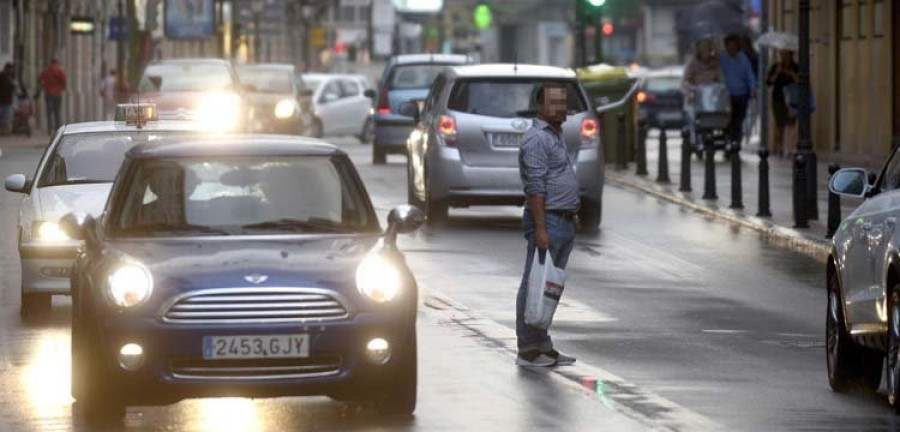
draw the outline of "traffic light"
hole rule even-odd
[[[612,23],[607,22],[602,25],[602,32],[604,36],[610,36],[612,35],[614,31],[614,27]]]

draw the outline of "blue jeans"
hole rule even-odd
[[[728,133],[730,140],[735,143],[741,144],[743,140],[743,124],[748,112],[749,101],[750,99],[749,95],[731,95],[731,104],[732,110]]]
[[[62,97],[61,95],[57,96],[53,95],[45,94],[46,111],[46,115],[48,127],[48,131],[53,135],[61,125],[61,119]]]
[[[523,217],[523,226],[527,243],[527,252],[523,277],[518,292],[516,306],[516,328],[518,349],[520,353],[537,350],[544,352],[554,349],[548,331],[528,325],[524,321],[524,313],[527,295],[527,284],[535,251],[535,224],[530,211],[525,210]],[[550,242],[549,250],[556,267],[564,269],[574,245],[575,225],[561,216],[546,212],[546,221]]]

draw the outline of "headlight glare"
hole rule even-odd
[[[137,305],[148,299],[152,291],[153,283],[152,277],[148,269],[142,265],[135,263],[126,263],[115,269],[108,277],[108,291],[111,299],[117,306],[129,308]]]
[[[296,107],[296,103],[292,100],[288,99],[284,99],[277,103],[275,107],[274,113],[277,119],[281,119],[288,118],[294,115]]]
[[[70,238],[60,227],[56,222],[37,222],[35,225],[35,235],[38,240],[45,243],[59,243],[68,241]]]
[[[229,131],[233,130],[238,126],[241,109],[240,110],[241,100],[237,95],[230,93],[210,93],[201,97],[196,108],[196,119],[206,128],[217,131]]]
[[[402,287],[403,279],[401,274],[397,267],[381,254],[372,254],[363,260],[357,270],[356,276],[357,286],[362,294],[375,302],[382,303],[388,302],[394,299],[399,293]]]

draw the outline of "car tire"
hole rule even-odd
[[[356,137],[360,140],[361,144],[370,144],[374,142],[374,127],[373,123],[371,119],[367,119],[360,134]]]
[[[836,392],[843,392],[851,388],[857,383],[863,380],[867,381],[870,386],[876,385],[880,371],[881,359],[870,350],[853,342],[845,323],[839,276],[832,274],[828,277],[828,298],[826,312],[826,358],[829,386]]]
[[[895,414],[900,414],[900,284],[894,286],[889,296],[888,309],[888,318],[887,351],[886,355],[887,363],[886,376],[888,401]]]
[[[417,338],[414,324],[401,356],[394,365],[395,377],[390,386],[376,400],[376,407],[383,415],[408,417],[412,415],[415,410],[417,402]]]
[[[76,406],[80,414],[89,424],[100,425],[113,424],[122,420],[126,412],[126,406],[123,402],[121,396],[110,383],[109,375],[104,369],[105,363],[99,355],[95,337],[89,334],[91,323],[81,319],[73,320],[71,350],[72,354],[71,373],[72,396],[76,401]]]
[[[372,147],[373,165],[384,165],[386,162],[386,154],[385,150],[383,146],[376,143],[373,143]]]
[[[49,315],[52,307],[52,296],[49,294],[43,294],[25,293],[23,292],[21,296],[20,314],[23,320],[29,320],[38,319]]]
[[[448,218],[448,212],[449,210],[447,202],[444,200],[433,198],[433,194],[431,190],[431,180],[426,167],[425,181],[426,183],[425,203],[425,211],[428,224],[433,226],[444,223]]]
[[[602,219],[602,201],[595,200],[588,198],[583,198],[581,206],[578,215],[579,219],[580,231],[585,232],[595,232],[599,229]]]

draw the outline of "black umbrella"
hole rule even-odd
[[[747,25],[745,19],[745,12],[740,2],[725,0],[707,0],[682,11],[679,17],[677,29],[681,35],[692,42],[713,37],[747,32]]]

